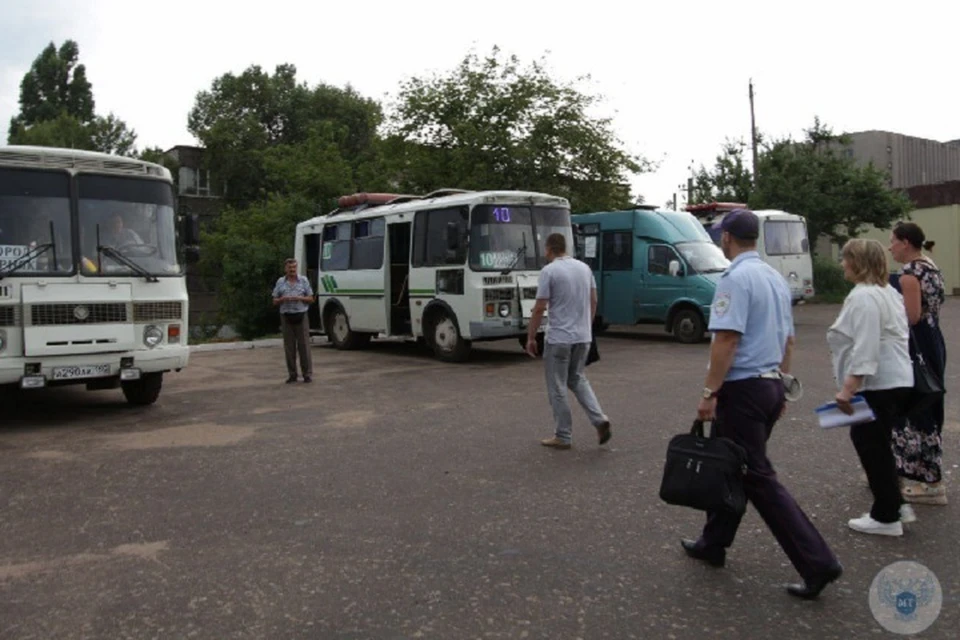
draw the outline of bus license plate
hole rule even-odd
[[[88,365],[61,367],[53,369],[53,380],[59,380],[73,379],[110,376],[110,364],[102,364],[100,365]]]

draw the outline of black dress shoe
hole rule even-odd
[[[289,384],[294,383],[297,381],[297,377],[295,376],[291,376],[287,378],[286,383]]]
[[[686,539],[682,539],[681,544],[687,555],[692,558],[704,561],[711,566],[721,568],[725,566],[725,550],[721,548],[719,549],[712,549],[698,546],[696,541]]]
[[[828,584],[838,579],[843,574],[843,569],[841,565],[837,566],[823,573],[818,575],[802,584],[792,584],[787,586],[787,590],[791,595],[808,600],[817,598],[818,596]]]

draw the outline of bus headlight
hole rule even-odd
[[[499,315],[503,318],[509,317],[511,310],[511,305],[507,302],[502,302],[499,307]]]
[[[158,327],[154,325],[151,325],[145,328],[143,336],[143,343],[149,348],[153,348],[161,344],[163,337],[163,331]]]

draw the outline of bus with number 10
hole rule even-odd
[[[539,274],[545,264],[544,245],[550,233],[563,233],[572,253],[573,241],[569,203],[565,198],[537,192],[440,190],[421,196],[361,193],[340,197],[336,211],[301,222],[296,230],[295,253],[301,272],[310,278],[319,302],[311,307],[310,323],[339,349],[357,349],[378,336],[416,339],[428,346],[440,361],[459,362],[467,359],[474,342],[509,339],[525,344],[527,327],[535,301]]]

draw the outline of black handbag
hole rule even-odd
[[[684,506],[707,512],[727,512],[742,516],[746,509],[746,497],[743,486],[743,477],[747,469],[747,456],[745,448],[728,438],[715,436],[712,426],[710,436],[704,437],[704,423],[696,419],[690,432],[674,436],[669,442],[659,495],[662,500],[671,505]]]
[[[914,377],[914,385],[907,397],[903,409],[905,415],[911,415],[925,410],[944,395],[945,391],[942,381],[937,373],[928,365],[919,349],[911,348],[911,355]],[[911,347],[917,343],[911,327]]]
[[[600,360],[600,357],[597,345],[596,337],[593,336],[586,360],[585,362],[585,366],[588,366],[593,363]]]

